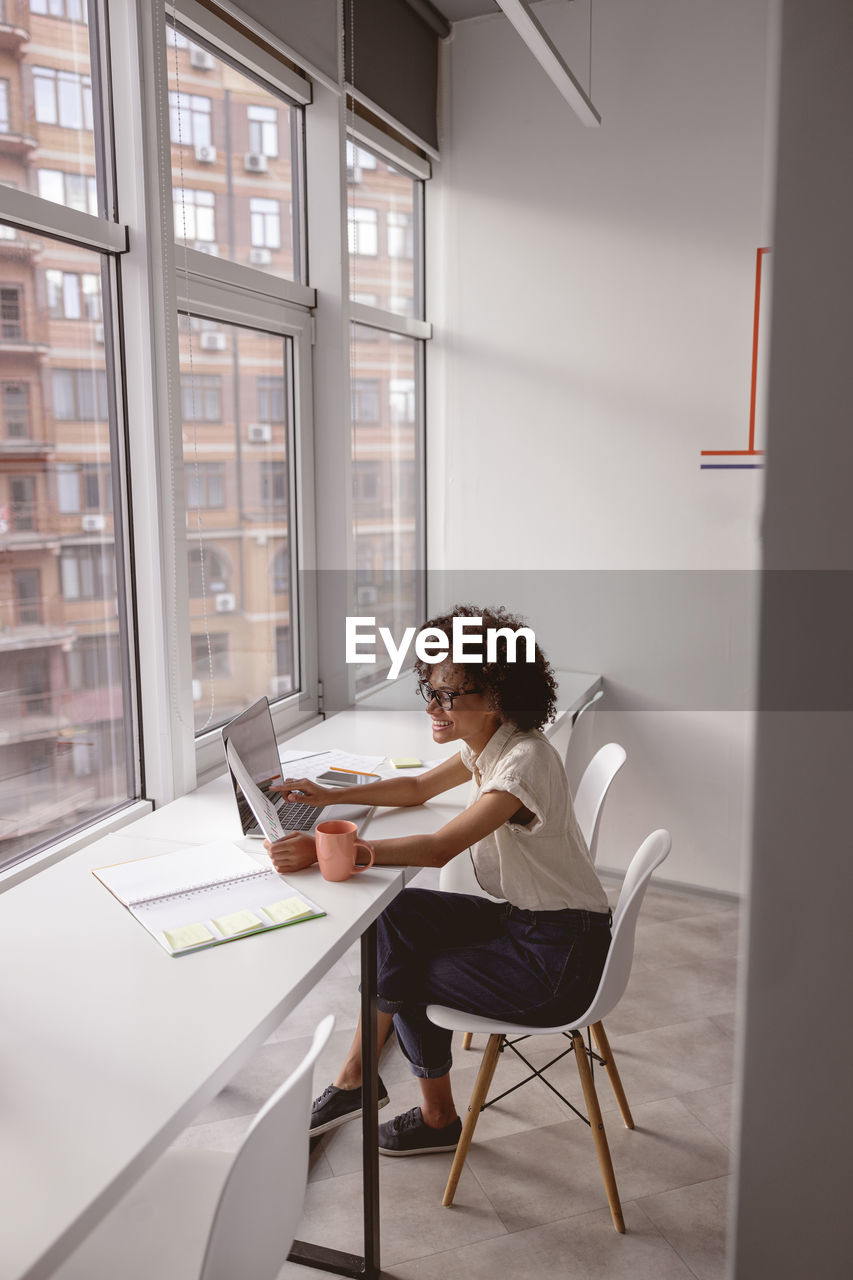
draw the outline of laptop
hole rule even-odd
[[[288,830],[311,833],[329,810],[301,802],[287,802],[282,792],[271,789],[273,784],[283,782],[283,775],[268,700],[262,697],[223,727],[221,733],[227,761],[227,747],[230,742],[258,787],[276,810],[283,827]],[[244,836],[263,838],[263,834],[229,764],[228,772],[232,785]],[[358,823],[371,811],[366,806],[335,806],[335,816]],[[294,761],[294,767],[298,771],[300,761]]]

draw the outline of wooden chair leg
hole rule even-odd
[[[463,1050],[467,1050],[471,1048],[472,1040],[472,1033],[463,1033],[462,1046]]]
[[[583,1037],[578,1031],[571,1033],[574,1044],[575,1056],[585,1100],[588,1116],[615,1229],[620,1233],[625,1233],[625,1226],[615,1177],[594,1083]]]
[[[464,1121],[461,1135],[457,1146],[442,1203],[446,1207],[451,1206],[473,1136],[480,1112],[486,1100],[497,1063],[503,1039],[501,1034],[490,1035]]]
[[[599,1053],[604,1060],[605,1069],[625,1125],[629,1129],[634,1129],[634,1122],[610,1045],[603,1024],[599,1022],[592,1025],[591,1030]]]

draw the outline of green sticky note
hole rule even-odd
[[[266,906],[262,910],[274,923],[281,924],[291,922],[311,914],[311,908],[298,897],[291,897]]]
[[[394,768],[399,769],[421,767],[423,763],[421,759],[414,757],[398,757],[396,758],[391,758],[390,763]]]
[[[213,919],[213,923],[223,936],[232,937],[260,928],[264,927],[263,921],[252,911],[245,909],[217,919]]]
[[[214,936],[203,923],[193,923],[188,925],[164,932],[164,936],[171,950],[178,951],[209,942],[215,941]]]

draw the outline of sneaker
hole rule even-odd
[[[351,1090],[339,1089],[331,1083],[318,1098],[313,1101],[310,1125],[310,1136],[316,1136],[345,1122],[362,1117],[362,1087]],[[382,1080],[378,1076],[378,1108],[388,1105],[390,1099]]]
[[[450,1124],[439,1129],[429,1127],[423,1120],[421,1108],[417,1106],[395,1117],[390,1121],[379,1125],[379,1153],[388,1156],[403,1156],[454,1151],[461,1135],[463,1121],[458,1117]]]

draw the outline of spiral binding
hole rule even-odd
[[[128,900],[127,904],[129,908],[134,908],[153,905],[159,902],[191,896],[212,889],[221,888],[231,885],[246,883],[253,880],[275,875],[274,870],[262,869],[245,875],[228,877],[223,879],[201,882],[182,889],[147,898]]]

